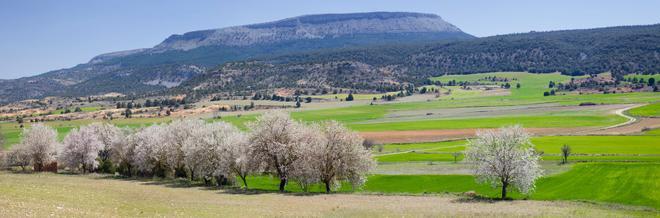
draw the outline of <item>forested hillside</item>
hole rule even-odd
[[[525,71],[541,73],[556,72],[573,75],[594,74],[611,71],[616,78],[631,73],[654,74],[660,72],[660,25],[649,25],[546,32],[536,32],[496,36],[455,42],[373,47],[338,51],[309,53],[285,56],[257,61],[234,62],[222,65],[217,69],[187,82],[177,91],[186,92],[194,89],[203,92],[213,92],[231,90],[255,90],[284,87],[317,88],[339,87],[346,88],[386,90],[407,83],[422,83],[432,76],[447,74],[463,74],[498,71]]]

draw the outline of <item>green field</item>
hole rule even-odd
[[[646,117],[660,117],[660,103],[654,103],[652,104],[647,105],[640,107],[634,108],[626,112],[633,116]]]
[[[533,74],[522,72],[498,72],[494,73],[485,73],[462,75],[450,75],[437,77],[430,79],[436,81],[440,81],[444,83],[454,80],[458,82],[460,81],[471,82],[478,82],[488,84],[500,85],[506,82],[494,82],[483,80],[485,77],[494,76],[500,78],[507,78],[511,87],[511,96],[522,98],[533,98],[538,97],[539,93],[540,93],[542,97],[543,91],[549,91],[548,85],[550,81],[559,82],[569,82],[572,77],[559,74],[560,73]],[[518,83],[522,86],[519,89],[515,88]]]
[[[606,94],[587,94],[581,95],[573,93],[560,93],[555,96],[543,96],[543,92],[549,90],[548,85],[549,81],[562,82],[570,81],[571,77],[556,73],[546,74],[535,74],[520,72],[501,72],[499,73],[489,73],[462,75],[451,75],[432,78],[434,80],[446,82],[451,80],[464,81],[477,81],[487,76],[505,77],[511,79],[516,78],[517,80],[510,82],[512,86],[510,95],[500,96],[475,96],[476,91],[462,90],[457,87],[446,87],[442,89],[452,89],[452,95],[446,96],[441,96],[439,100],[418,102],[407,102],[391,104],[371,105],[298,112],[293,114],[297,118],[310,121],[334,119],[346,122],[355,122],[381,118],[389,112],[397,111],[448,108],[499,106],[528,105],[547,103],[555,103],[563,105],[577,105],[586,102],[605,104],[649,103],[660,101],[660,95],[651,92]],[[515,83],[521,83],[521,89],[515,89]]]
[[[565,144],[570,145],[573,154],[569,157],[569,161],[617,161],[638,162],[636,161],[649,162],[660,161],[660,144],[658,144],[658,137],[653,135],[646,135],[642,136],[555,136],[535,137],[531,139],[532,143],[536,145],[536,149],[543,152],[542,160],[551,161],[560,161],[561,147]],[[454,161],[452,153],[464,151],[466,142],[467,141],[461,140],[459,141],[404,144],[393,144],[385,145],[382,154],[374,150],[374,154],[379,162],[417,162],[440,161]]]
[[[599,163],[597,164],[576,164],[571,171],[553,176],[543,178],[538,181],[536,191],[528,196],[532,199],[545,200],[573,200],[596,201],[645,206],[660,209],[660,173],[660,164],[628,163]],[[365,191],[383,193],[434,193],[475,191],[480,194],[491,197],[498,197],[498,189],[493,189],[488,186],[476,183],[474,177],[467,175],[413,175],[409,176],[393,175],[376,175],[371,177],[365,187]],[[518,199],[527,197],[514,193],[513,197]]]
[[[649,78],[654,78],[656,80],[656,84],[659,80],[660,82],[660,74],[647,75],[639,74],[629,74],[624,76],[625,79],[632,78],[645,79],[643,80],[648,81]]]
[[[544,128],[573,127],[598,126],[607,126],[625,122],[625,118],[614,115],[566,115],[564,116],[514,116],[464,119],[425,120],[421,121],[390,122],[362,124],[348,124],[349,127],[357,131],[371,132],[386,131],[421,130],[444,129],[492,128],[497,128],[509,125],[521,125],[527,128],[543,127]]]

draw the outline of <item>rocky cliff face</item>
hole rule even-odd
[[[189,50],[205,46],[219,45],[236,46],[246,46],[256,44],[266,44],[297,40],[334,38],[348,35],[365,34],[400,33],[458,33],[462,31],[435,14],[381,12],[373,13],[339,14],[311,15],[291,18],[273,22],[267,23],[191,32],[180,35],[173,35],[153,49],[157,51],[172,50]]]

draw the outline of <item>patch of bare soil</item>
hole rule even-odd
[[[363,132],[359,134],[365,138],[374,140],[379,143],[409,143],[428,142],[441,141],[454,140],[468,138],[475,136],[477,129],[456,129],[452,130],[424,130],[402,131]],[[525,129],[535,135],[570,135],[579,132],[593,130],[593,127],[579,127],[575,128],[527,128]]]
[[[660,118],[638,118],[637,122],[632,123],[627,125],[620,126],[612,128],[596,130],[590,132],[587,134],[594,135],[619,135],[636,134],[641,133],[646,128],[651,129],[660,128]]]

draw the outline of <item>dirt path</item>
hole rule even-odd
[[[626,122],[611,126],[585,132],[583,134],[594,135],[620,135],[635,134],[642,133],[645,128],[653,129],[656,128],[660,128],[660,118],[637,118],[628,115],[624,112],[637,107],[644,106],[644,104],[638,104],[626,108],[618,109],[613,112],[618,115],[628,119],[628,121]]]

